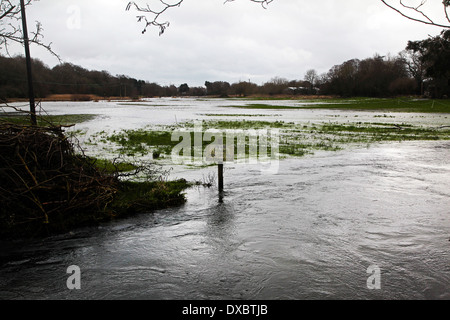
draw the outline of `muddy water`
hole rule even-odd
[[[0,243],[0,299],[450,299],[450,141],[379,144],[368,148],[318,154],[298,159],[281,160],[278,175],[262,175],[259,166],[227,165],[225,173],[226,194],[220,202],[216,189],[194,188],[187,191],[188,202],[183,206],[134,217],[41,240],[6,242]],[[66,272],[70,265],[79,265],[81,272],[81,290],[68,290],[66,283],[69,276]],[[377,266],[381,272],[379,289],[370,290],[367,284],[372,274],[366,272],[370,266]],[[210,172],[211,168],[180,171],[175,175],[196,179]]]

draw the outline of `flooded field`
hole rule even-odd
[[[281,158],[277,174],[262,174],[259,165],[231,163],[225,165],[225,194],[220,199],[216,188],[195,187],[187,190],[187,202],[183,206],[141,215],[44,239],[0,242],[0,299],[317,299],[450,299],[450,140],[439,139],[432,141],[391,141],[359,144],[353,143],[337,151],[316,150],[311,154]],[[94,144],[85,144],[88,139],[103,131],[135,130],[149,126],[172,125],[197,120],[281,121],[301,125],[375,123],[432,128],[450,126],[450,114],[428,113],[400,113],[332,110],[322,109],[301,109],[300,101],[263,101],[258,103],[279,106],[291,106],[296,109],[260,109],[232,108],[247,103],[239,100],[151,99],[140,103],[123,102],[43,103],[46,112],[52,115],[77,114],[94,114],[96,118],[76,125],[72,130],[81,133],[80,141],[88,154],[101,155],[107,151]],[[215,172],[216,167],[198,167],[174,166],[169,177],[199,180]],[[81,290],[67,289],[67,267],[77,265],[81,271]]]

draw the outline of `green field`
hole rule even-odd
[[[298,106],[282,106],[266,104],[253,103],[235,106],[225,106],[232,108],[270,110],[297,109],[332,109],[337,110],[370,111],[397,112],[437,113],[450,113],[450,100],[413,99],[411,98],[382,99],[378,98],[354,98],[350,99],[329,99],[307,100],[298,100]]]

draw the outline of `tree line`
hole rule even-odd
[[[100,97],[127,97],[136,98],[140,97],[169,96],[177,96],[180,89],[173,85],[167,86],[162,86],[156,83],[135,79],[125,75],[119,75],[113,76],[107,71],[88,70],[82,67],[69,63],[63,63],[50,68],[38,59],[32,59],[33,79],[35,94],[36,98],[44,98],[52,95],[65,94],[79,97],[85,95],[94,95]],[[25,58],[21,56],[11,57],[0,56],[0,99],[27,98],[28,93],[27,88],[26,67]],[[195,87],[191,89],[195,93]]]
[[[326,74],[320,78],[322,93],[344,96],[363,96],[374,97],[404,95],[424,95],[435,98],[441,98],[450,96],[450,30],[444,30],[438,36],[419,41],[409,41],[405,49],[396,56],[383,57],[379,55],[361,61],[357,59],[347,61],[340,65],[335,66]]]
[[[63,63],[50,68],[38,59],[33,59],[32,64],[36,98],[44,98],[54,94],[93,95],[100,97],[129,97],[133,98],[144,97],[193,96],[225,96],[276,95],[319,95],[381,97],[404,95],[425,95],[437,98],[449,96],[450,92],[450,29],[435,37],[430,37],[421,41],[409,41],[404,51],[394,56],[384,56],[376,55],[362,60],[352,59],[333,67],[326,73],[320,75],[314,70],[307,71],[302,80],[290,80],[279,77],[275,77],[261,85],[250,82],[242,81],[231,84],[225,81],[206,81],[204,87],[191,87],[187,84],[163,86],[156,83],[132,78],[125,75],[112,75],[106,71],[93,71],[68,63]],[[25,59],[21,56],[13,57],[0,56],[0,99],[27,98],[27,84]]]

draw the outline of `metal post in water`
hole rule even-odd
[[[29,41],[27,27],[25,8],[24,0],[20,0],[21,10],[23,33],[23,37],[25,50],[27,70],[28,85],[29,93],[30,107],[31,121],[32,125],[37,125],[36,113],[35,108],[35,101],[33,84],[31,66],[31,59],[29,47]]]
[[[222,193],[224,189],[223,173],[224,167],[223,163],[219,163],[218,166],[218,182],[219,192]]]

